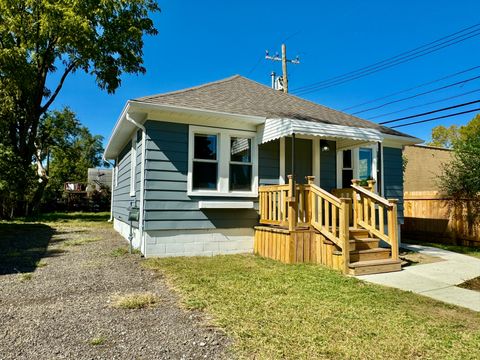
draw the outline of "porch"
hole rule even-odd
[[[292,175],[288,175],[288,184],[263,186],[259,186],[259,201],[260,225],[255,227],[254,250],[255,254],[290,264],[295,263],[316,263],[340,270],[346,274],[358,275],[396,271],[401,270],[401,262],[398,257],[399,247],[398,238],[397,200],[384,198],[374,193],[375,181],[369,180],[366,186],[361,186],[359,180],[353,180],[350,188],[333,190],[331,194],[315,184],[315,177],[306,176],[307,184],[295,184]]]

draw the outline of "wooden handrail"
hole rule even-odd
[[[358,185],[358,180],[353,180],[352,189],[353,187],[353,224],[355,228],[361,227],[367,230],[372,234],[385,241],[391,245],[392,260],[398,260],[398,231],[397,208],[397,199],[386,199]],[[385,229],[385,210],[386,212],[386,223],[387,227]]]
[[[261,192],[276,191],[283,190],[287,190],[289,189],[289,185],[287,184],[283,185],[268,185],[260,186],[258,191]]]
[[[379,203],[384,205],[388,207],[391,207],[392,205],[388,200],[360,186],[356,185],[351,185],[352,188],[365,195],[375,200]]]
[[[341,203],[340,198],[339,198],[323,189],[315,185],[314,185],[310,187],[310,190],[316,194],[325,198],[330,199],[328,200],[338,206],[340,206]]]

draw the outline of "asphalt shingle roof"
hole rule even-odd
[[[202,85],[177,91],[138,98],[134,100],[154,104],[176,106],[244,115],[259,116],[269,118],[288,118],[340,125],[376,129],[385,134],[404,136],[410,136],[392,129],[318,104],[298,97],[275,90],[269,87],[238,75]]]

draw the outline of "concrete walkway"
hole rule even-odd
[[[465,255],[460,254],[437,248],[415,245],[402,244],[403,248],[423,254],[442,258],[444,261],[437,262],[429,264],[410,266],[399,272],[358,276],[357,278],[370,282],[386,286],[393,287],[427,296],[441,301],[471,309],[475,311],[480,311],[480,292],[461,288],[455,286],[467,280],[480,276],[480,259]]]

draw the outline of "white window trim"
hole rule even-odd
[[[189,130],[187,190],[187,195],[192,196],[208,196],[231,197],[258,197],[258,150],[256,138],[256,132],[199,126],[190,125]],[[217,157],[218,169],[217,190],[193,190],[193,180],[194,140],[194,134],[202,134],[217,135]],[[252,175],[252,191],[229,191],[229,184],[230,152],[230,137],[245,137],[251,139]]]
[[[131,145],[130,160],[131,161],[130,168],[130,196],[132,197],[136,195],[135,187],[136,179],[136,162],[137,154],[136,143],[137,133],[135,132],[132,137],[131,141]]]

